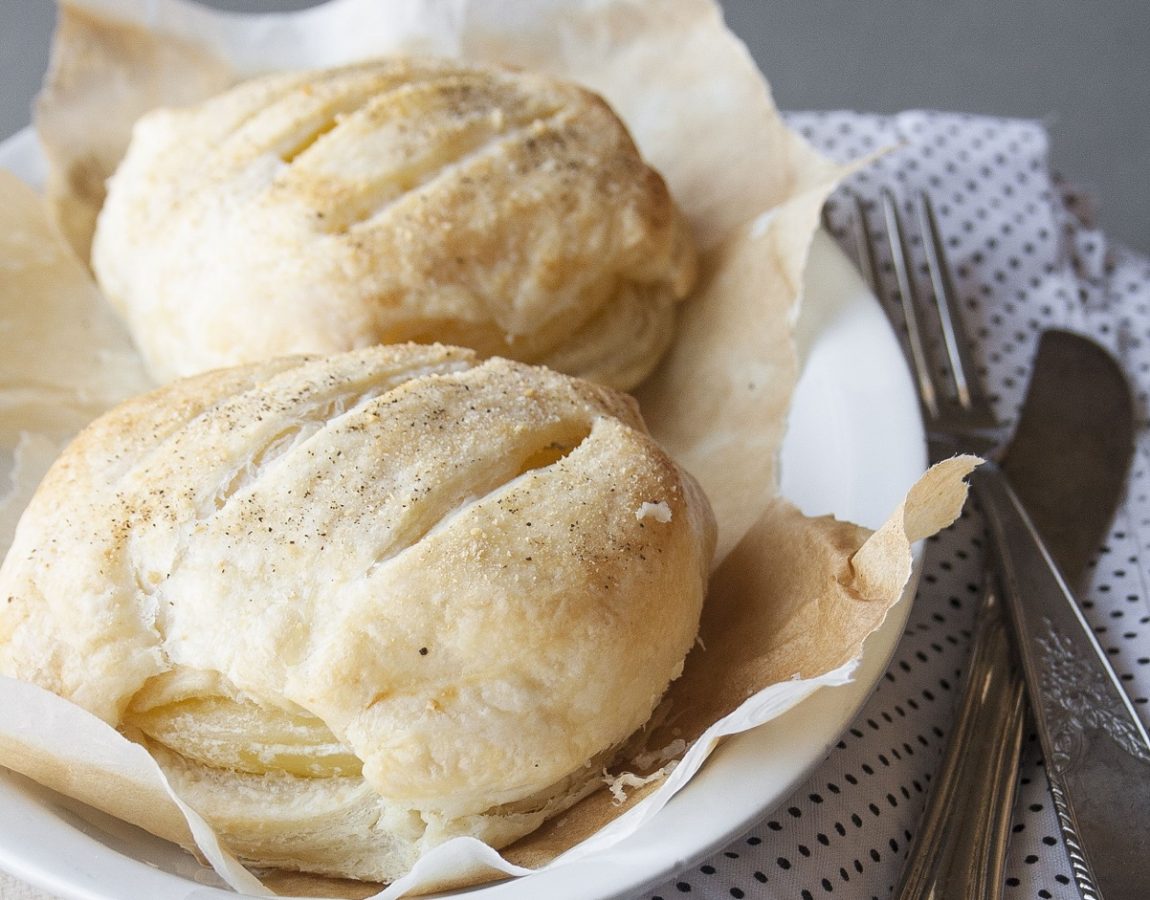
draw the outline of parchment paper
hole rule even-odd
[[[35,118],[51,164],[48,204],[64,235],[84,255],[106,177],[115,168],[137,114],[157,104],[189,102],[239,78],[269,69],[328,65],[393,52],[427,52],[541,68],[597,88],[616,107],[684,210],[703,252],[703,279],[683,315],[679,335],[667,360],[638,393],[653,434],[703,482],[720,522],[720,545],[698,645],[648,728],[630,749],[630,763],[605,778],[612,784],[499,855],[473,840],[452,841],[427,855],[412,873],[378,896],[472,882],[594,852],[641,826],[695,771],[722,736],[777,716],[819,687],[848,681],[863,643],[901,594],[911,571],[911,543],[951,522],[965,499],[963,477],[977,461],[962,457],[929,472],[878,533],[828,519],[808,519],[777,496],[777,456],[798,365],[790,333],[809,244],[823,198],[844,171],[819,157],[781,123],[759,73],[710,0],[582,0],[340,0],[306,13],[241,19],[171,0],[87,0],[62,7],[53,63]],[[0,762],[187,846],[189,835],[229,884],[251,893],[261,890],[174,800],[161,772],[109,726],[49,693],[5,684],[0,696]],[[76,311],[103,323],[108,313],[81,266],[56,247],[45,271],[67,271],[66,280],[29,282],[18,297],[0,284],[0,315],[48,346],[67,347],[84,336]],[[53,392],[34,397],[9,416],[0,438],[38,448],[35,465],[22,465],[10,505],[16,508],[52,452],[41,432],[64,437],[85,417],[118,398],[114,389],[57,423]],[[91,343],[111,356],[70,359],[74,390],[110,367],[116,386],[133,387],[140,376],[121,332],[110,327]],[[36,235],[35,246],[53,244],[37,205],[9,179],[1,179],[0,228]],[[273,879],[278,891],[363,897],[365,887],[289,875]],[[92,757],[73,738],[80,728],[106,750],[99,765],[121,773],[109,788],[71,777],[92,765]],[[0,268],[19,267],[34,248],[0,243]],[[0,397],[20,388],[21,368],[0,368]],[[61,302],[73,313],[48,312]]]
[[[0,501],[0,546],[6,551],[18,517],[38,481],[67,440],[102,411],[150,386],[147,377],[122,324],[108,307],[84,267],[62,242],[45,216],[40,199],[10,173],[0,170],[0,342],[0,447],[14,475],[12,486]]]

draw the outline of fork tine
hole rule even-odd
[[[869,233],[868,219],[864,203],[858,195],[851,193],[851,198],[853,202],[854,209],[851,221],[852,238],[855,246],[855,252],[861,272],[873,291],[877,292],[879,288],[877,277],[877,267],[873,243],[870,239]]]
[[[963,409],[968,410],[985,403],[977,379],[970,376],[975,372],[968,350],[970,344],[954,308],[955,292],[933,207],[925,192],[916,195],[916,209],[937,310],[957,401]]]
[[[865,281],[873,292],[877,293],[880,287],[876,277],[877,267],[872,243],[869,237],[869,231],[864,204],[858,195],[852,192],[845,195],[854,207],[848,216],[847,226],[852,244],[856,264]],[[833,236],[837,232],[833,226],[828,205],[824,205],[821,210],[822,227]]]
[[[820,216],[822,227],[828,234],[833,235],[835,232],[830,216],[829,207],[829,203],[824,202],[824,203],[820,210]]]
[[[938,395],[926,351],[924,332],[919,320],[919,306],[917,294],[907,261],[909,257],[896,202],[890,191],[884,189],[881,193],[881,204],[890,246],[892,261],[899,289],[901,304],[908,333],[908,340],[922,404],[931,418],[937,418],[939,414]]]

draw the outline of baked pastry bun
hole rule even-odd
[[[121,311],[153,374],[159,380],[290,353],[332,353],[381,343],[438,341],[471,347],[481,354],[537,363],[625,390],[635,386],[652,370],[673,336],[676,303],[691,289],[697,263],[687,227],[659,175],[645,164],[623,124],[600,97],[572,84],[517,70],[424,59],[389,59],[341,68],[254,79],[190,109],[152,111],[137,123],[128,153],[110,183],[93,244],[92,265],[109,300]]]
[[[423,851],[456,834],[504,846],[599,786],[602,769],[625,739],[645,724],[695,639],[715,535],[710,508],[696,483],[651,441],[629,397],[548,370],[437,345],[393,345],[321,358],[288,357],[179,380],[116,408],[87,428],[54,464],[25,513],[0,576],[0,670],[75,702],[148,747],[182,795],[217,828],[229,849],[251,863],[386,882],[406,872]]]

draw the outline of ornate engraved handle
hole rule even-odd
[[[955,723],[914,844],[903,872],[903,883],[895,896],[900,900],[993,900],[1002,896],[1003,866],[1016,787],[1023,725],[1023,683],[998,596],[994,589],[987,589],[980,609],[967,676]]]
[[[1001,559],[1003,593],[1014,624],[1028,692],[1078,886],[1087,899],[1150,898],[1150,738],[1019,499],[994,464],[986,464],[974,473],[971,481],[984,507]]]

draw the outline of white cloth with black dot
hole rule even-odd
[[[913,111],[888,117],[832,112],[789,114],[788,119],[814,146],[843,161],[895,144],[903,146],[851,178],[844,187],[866,200],[888,185],[902,199],[925,190],[935,202],[967,328],[976,343],[976,358],[1001,419],[1014,420],[1025,390],[1030,363],[1040,331],[1052,325],[1078,331],[1097,339],[1115,354],[1131,379],[1139,413],[1137,450],[1127,494],[1110,533],[1093,562],[1083,600],[1084,610],[1144,721],[1150,719],[1150,436],[1145,419],[1150,389],[1150,260],[1109,242],[1093,227],[1089,199],[1049,170],[1047,133],[1038,122]],[[809,780],[748,833],[708,859],[636,898],[780,898],[888,898],[896,883],[942,753],[962,681],[983,566],[983,521],[971,508],[953,528],[929,542],[921,585],[904,635],[884,679],[847,733]],[[1027,729],[1020,787],[1006,866],[1005,898],[1079,898],[1053,811],[1036,736]],[[847,210],[838,194],[829,201],[828,217],[846,247]]]
[[[892,118],[840,113],[793,113],[788,119],[816,146],[844,160],[902,141],[906,146],[852,177],[848,188],[867,199],[885,184],[905,196],[922,188],[935,198],[969,329],[977,338],[977,355],[1002,418],[1014,419],[1039,331],[1046,326],[1067,327],[1093,336],[1115,352],[1133,381],[1142,415],[1150,405],[1150,261],[1106,242],[1091,225],[1087,199],[1048,171],[1046,134],[1039,123],[912,111]],[[930,542],[922,583],[904,636],[889,669],[855,723],[808,782],[744,836],[710,858],[636,898],[668,900],[688,894],[712,900],[720,898],[887,898],[892,892],[942,752],[967,656],[969,633],[980,592],[983,524],[971,510],[952,529]],[[1143,716],[1150,691],[1150,478],[1148,430],[1143,420],[1127,498],[1092,570],[1085,611]],[[1006,898],[1078,898],[1051,804],[1036,739],[1030,735],[1025,746],[1018,803],[1006,871]],[[0,896],[32,900],[49,896],[1,875]]]

